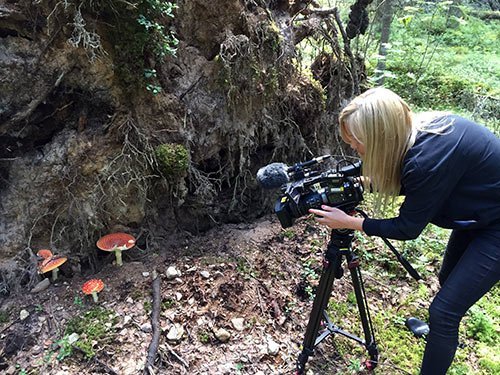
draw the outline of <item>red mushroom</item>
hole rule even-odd
[[[44,259],[48,259],[52,257],[53,255],[51,251],[52,250],[46,249],[42,249],[37,252],[37,256],[38,256]]]
[[[99,293],[104,288],[104,284],[102,280],[100,279],[92,279],[88,281],[82,286],[82,290],[84,294],[89,295],[91,294],[93,298],[94,302],[98,303],[98,297],[97,293]]]
[[[100,249],[104,251],[115,252],[117,266],[122,266],[122,255],[121,253],[123,250],[127,250],[135,246],[135,239],[132,235],[125,233],[112,233],[104,236],[98,240],[96,245]]]
[[[47,272],[52,271],[52,280],[55,281],[57,280],[57,276],[58,270],[61,265],[67,261],[67,257],[59,256],[54,256],[49,258],[48,258],[39,263],[39,273],[43,273],[42,274]]]

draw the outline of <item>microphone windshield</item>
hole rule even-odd
[[[289,167],[283,163],[272,163],[259,169],[257,173],[257,180],[263,189],[271,189],[278,188],[290,181],[287,171]]]

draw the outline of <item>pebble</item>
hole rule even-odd
[[[142,324],[140,328],[142,332],[148,333],[152,332],[152,327],[151,323],[147,322],[149,323],[146,323]]]
[[[208,271],[204,270],[202,271],[200,271],[200,275],[204,278],[206,279],[210,278],[210,273]]]
[[[147,277],[151,274],[148,272],[144,272],[141,274],[145,277]]]
[[[35,285],[31,291],[33,293],[38,293],[46,289],[50,286],[50,280],[47,278],[44,279]]]
[[[179,341],[182,337],[184,334],[184,329],[182,326],[182,325],[175,323],[170,329],[167,335],[167,339],[170,341]]]
[[[29,312],[23,309],[22,311],[21,309],[19,316],[20,320],[24,320],[30,315]]]
[[[271,339],[269,338],[267,342],[267,350],[268,354],[273,356],[277,355],[280,349],[280,345]]]
[[[222,328],[215,330],[214,334],[217,339],[222,342],[226,342],[230,340],[231,335],[228,331],[223,328]]]
[[[244,323],[244,319],[242,318],[234,318],[230,320],[234,328],[238,331],[243,331],[245,328]]]
[[[172,280],[177,278],[177,277],[181,276],[181,272],[174,267],[175,266],[171,266],[167,268],[166,273],[166,277],[168,280]]]

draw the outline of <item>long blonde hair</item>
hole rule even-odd
[[[343,140],[347,141],[353,137],[365,146],[365,153],[362,157],[363,161],[363,175],[369,177],[373,188],[376,193],[376,207],[390,202],[399,194],[401,187],[401,170],[403,160],[407,152],[414,145],[417,129],[412,122],[412,112],[406,102],[395,93],[385,88],[373,88],[358,96],[349,103],[341,112],[339,116],[340,134]]]

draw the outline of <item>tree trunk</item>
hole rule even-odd
[[[377,85],[383,85],[385,76],[386,65],[387,47],[390,37],[391,25],[394,13],[394,0],[384,0],[380,7],[381,16],[380,19],[380,25],[381,35],[380,33],[378,60],[376,68],[376,79]]]

